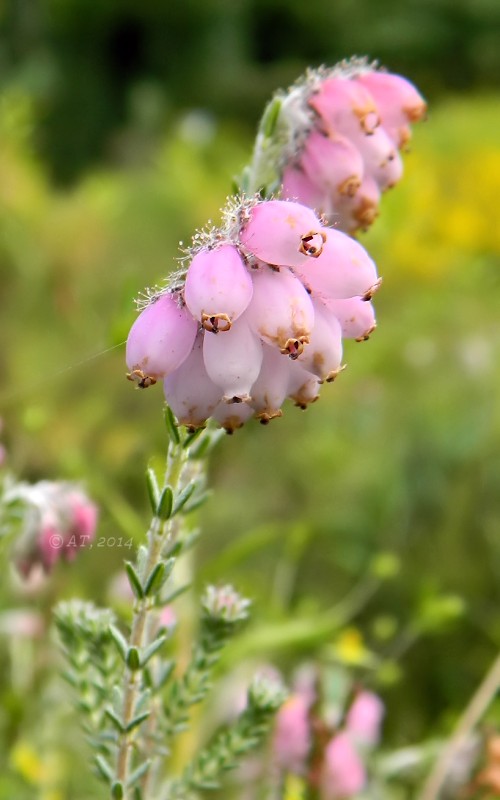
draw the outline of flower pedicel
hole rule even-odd
[[[263,423],[280,415],[283,402],[289,396],[301,409],[317,399],[322,382],[334,380],[342,368],[342,336],[365,340],[376,325],[370,298],[379,284],[375,265],[362,246],[344,233],[325,226],[312,209],[292,201],[241,198],[230,202],[224,213],[223,226],[195,236],[188,267],[173,276],[167,288],[150,294],[130,332],[127,344],[128,377],[143,388],[163,379],[166,399],[180,423],[196,430],[211,416],[231,433],[253,415]]]

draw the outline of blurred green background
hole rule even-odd
[[[346,371],[305,414],[290,405],[282,419],[265,428],[253,423],[221,443],[210,464],[213,495],[199,518],[205,534],[197,551],[199,581],[230,581],[255,600],[254,621],[229,656],[228,665],[247,657],[285,669],[315,655],[348,663],[381,692],[388,707],[384,742],[389,748],[447,733],[500,646],[500,369],[500,226],[497,218],[500,189],[500,4],[495,0],[309,0],[142,0],[10,0],[0,9],[0,375],[0,409],[11,470],[26,479],[59,478],[83,480],[102,507],[100,535],[141,538],[148,516],[143,472],[150,458],[161,459],[165,447],[160,388],[138,393],[124,380],[123,343],[135,314],[133,298],[175,266],[178,240],[188,241],[195,228],[216,217],[234,178],[248,160],[259,115],[271,92],[294,81],[305,67],[365,53],[414,81],[430,102],[429,120],[416,128],[402,183],[383,199],[381,217],[363,239],[385,280],[376,302],[379,328],[368,343],[346,342]],[[28,668],[6,646],[1,652],[2,685],[0,735],[6,746],[0,797],[85,797],[68,765],[52,767],[50,734],[41,753],[32,727],[48,712],[44,669],[53,657],[42,645],[42,665],[9,688],[10,670]],[[47,587],[33,599],[3,580],[0,596],[5,607],[36,606],[48,621],[54,597],[79,595],[106,602],[111,578],[130,551],[107,547],[82,553],[77,564],[60,566]]]

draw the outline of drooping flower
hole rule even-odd
[[[361,792],[366,782],[366,771],[362,760],[355,748],[350,736],[346,732],[342,731],[335,734],[325,748],[323,768],[321,777],[320,794],[321,800],[346,800]]]
[[[311,704],[306,697],[296,692],[288,698],[280,709],[276,717],[272,746],[273,759],[280,770],[300,775],[305,772],[307,758],[312,745],[311,723],[309,717]]]
[[[280,153],[280,177],[283,197],[304,203],[322,214],[339,229],[352,233],[369,227],[378,215],[380,195],[401,180],[403,165],[399,151],[405,147],[411,135],[410,124],[424,118],[427,105],[416,88],[406,78],[386,72],[367,60],[355,58],[328,69],[309,70],[304,78],[285,92],[278,93],[277,98],[281,101],[279,133],[285,140]]]
[[[144,389],[162,376],[165,396],[181,424],[195,430],[212,417],[230,433],[241,426],[253,415],[264,424],[281,415],[282,406],[287,397],[303,409],[318,398],[322,382],[333,380],[342,369],[342,336],[363,337],[375,325],[369,313],[362,313],[356,302],[367,304],[378,285],[376,266],[361,245],[346,234],[329,227],[310,208],[292,201],[241,197],[228,204],[221,228],[198,233],[184,258],[185,266],[175,274],[166,288],[150,295],[130,332],[127,348],[128,375]]]
[[[357,694],[348,711],[346,718],[346,729],[356,742],[362,745],[372,747],[377,744],[380,736],[380,730],[382,721],[385,711],[384,705],[379,697],[371,691],[363,690]]]

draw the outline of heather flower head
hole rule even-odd
[[[74,484],[62,482],[42,481],[32,485],[22,483],[16,484],[9,490],[8,500],[18,500],[22,506],[22,529],[14,547],[14,561],[19,571],[23,576],[28,577],[35,566],[40,565],[45,572],[49,572],[59,560],[73,561],[80,549],[90,543],[95,536],[98,514],[97,508],[80,487]]]
[[[164,394],[179,422],[195,430],[212,418],[230,433],[254,416],[264,424],[281,415],[283,403],[288,398],[303,409],[318,398],[322,382],[332,382],[342,369],[342,340],[344,336],[366,340],[376,325],[370,300],[379,283],[375,265],[362,246],[343,232],[330,228],[310,207],[292,201],[241,197],[227,203],[222,226],[197,234],[182,260],[183,266],[163,289],[147,294],[140,314],[131,329],[127,344],[128,376],[144,389],[163,377]]]
[[[258,179],[252,189],[259,189],[259,180],[278,190],[282,185],[282,196],[300,201],[321,213],[338,229],[352,234],[371,225],[378,215],[381,194],[401,180],[403,167],[400,151],[406,147],[411,135],[410,124],[424,118],[427,104],[413,85],[403,77],[389,73],[366,59],[355,58],[331,68],[311,70],[286,92],[279,92],[271,103],[269,108],[279,108],[275,129],[263,149],[261,141],[257,141],[254,164]],[[271,160],[278,163],[278,176],[272,177]]]

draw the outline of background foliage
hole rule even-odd
[[[143,471],[152,453],[160,460],[164,449],[160,391],[136,392],[124,381],[123,342],[135,314],[131,298],[174,266],[178,242],[218,213],[233,178],[247,160],[259,113],[270,92],[293,81],[304,67],[364,52],[414,80],[431,102],[429,122],[417,128],[402,184],[384,198],[381,218],[362,240],[377,261],[385,285],[376,299],[379,328],[368,344],[347,343],[347,370],[306,414],[290,406],[283,419],[265,428],[253,424],[222,442],[212,461],[213,496],[200,517],[205,534],[197,553],[200,588],[208,580],[231,581],[254,598],[254,621],[232,651],[226,667],[248,659],[289,670],[301,660],[317,656],[346,663],[381,692],[388,706],[384,745],[394,747],[447,733],[500,645],[499,587],[500,431],[498,358],[500,347],[500,239],[497,210],[500,179],[500,107],[498,95],[500,8],[494,0],[412,2],[240,0],[130,3],[106,0],[93,4],[79,0],[15,0],[2,8],[0,128],[0,320],[2,335],[0,404],[11,468],[27,479],[55,477],[83,480],[102,506],[101,535],[140,538],[147,516]],[[81,741],[68,709],[49,711],[64,690],[46,676],[55,656],[46,644],[3,638],[1,652],[0,797],[83,798]],[[11,579],[2,581],[0,596],[5,607],[36,607],[48,623],[54,597],[80,595],[102,603],[109,600],[112,580],[128,550],[105,546],[82,553],[76,566],[62,566],[39,595],[29,598]],[[62,718],[68,732],[64,749],[58,737]]]

